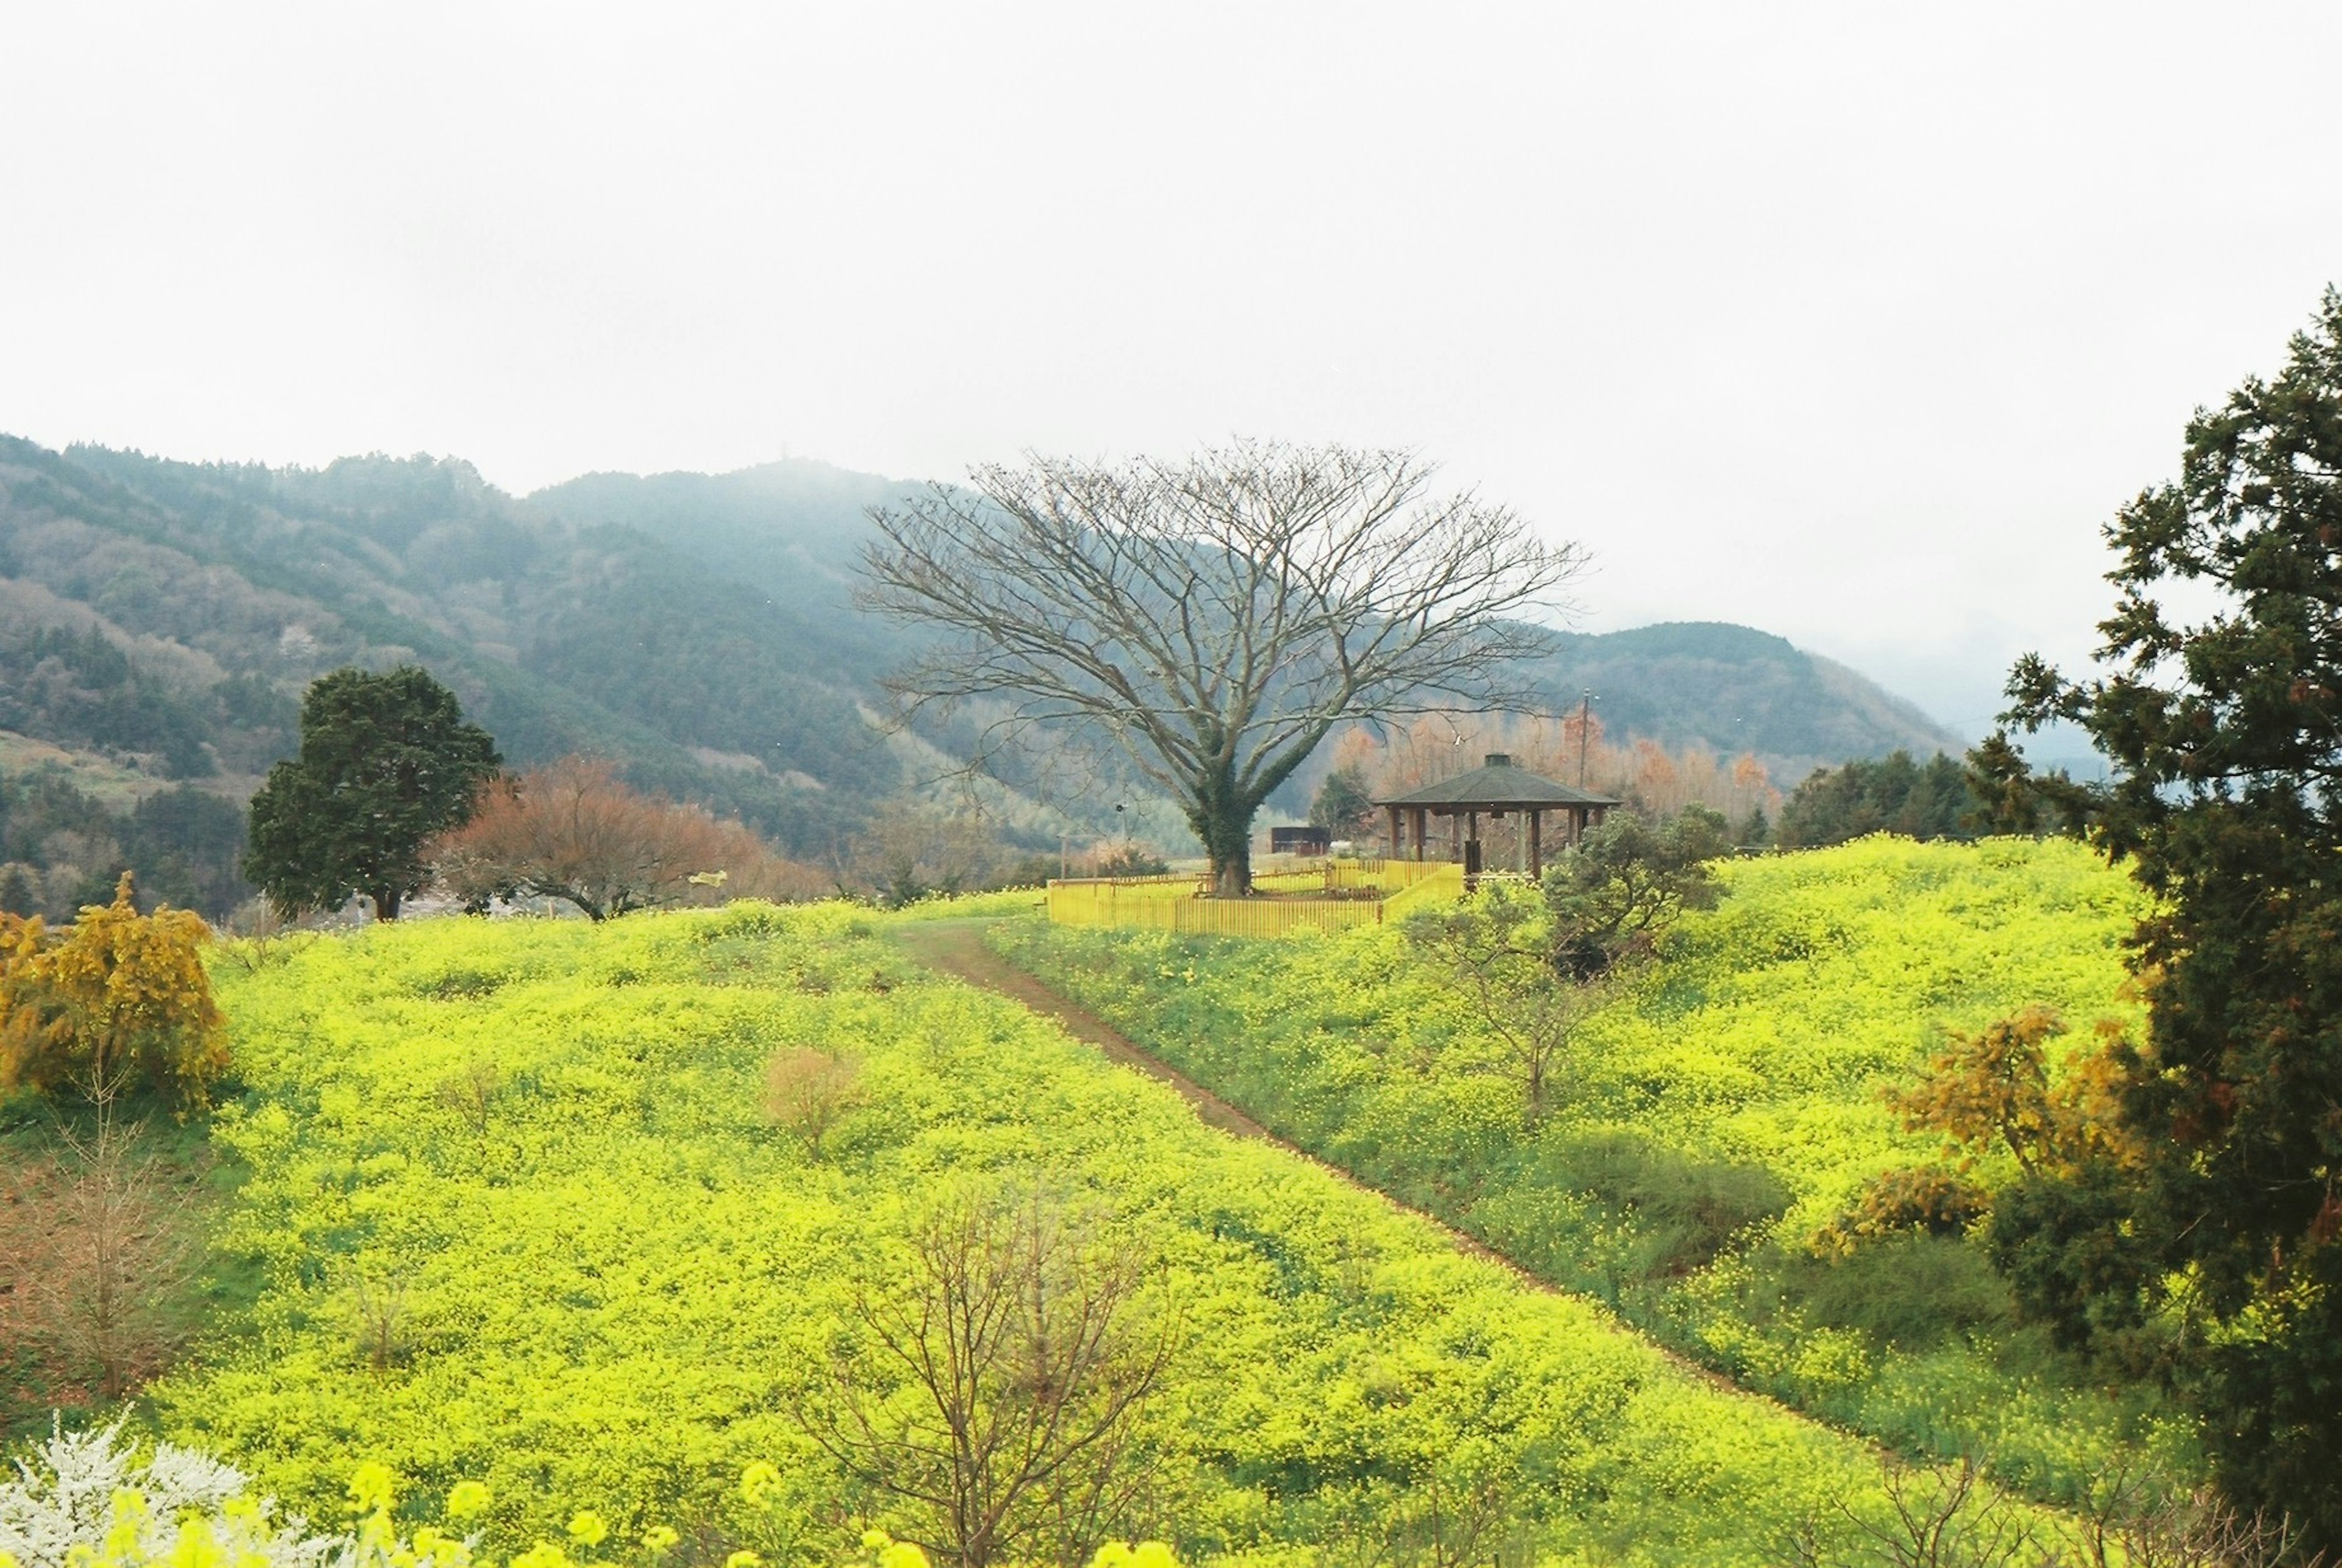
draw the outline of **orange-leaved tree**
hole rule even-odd
[[[111,905],[85,907],[62,937],[51,940],[40,921],[0,914],[0,1084],[21,1084],[44,1091],[72,1083],[94,1098],[108,1099],[134,1080],[171,1094],[185,1104],[201,1104],[228,1060],[223,1025],[201,958],[211,930],[195,912],[162,907],[145,914],[136,908],[132,875],[125,872]]]
[[[425,851],[444,886],[475,908],[494,898],[544,897],[569,902],[596,922],[629,912],[686,902],[706,888],[749,895],[820,891],[815,873],[791,879],[775,868],[789,869],[751,831],[736,822],[720,821],[703,809],[647,796],[626,785],[606,761],[572,756],[541,768],[494,781],[480,793],[469,819]]]

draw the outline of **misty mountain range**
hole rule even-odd
[[[942,725],[914,738],[880,733],[876,681],[907,649],[906,633],[853,607],[856,552],[873,534],[866,514],[914,486],[798,459],[719,475],[595,474],[515,498],[459,460],[364,456],[311,470],[181,463],[90,446],[57,451],[0,436],[0,770],[49,757],[92,787],[133,799],[175,780],[241,802],[271,762],[292,750],[299,693],[319,673],[346,664],[423,663],[450,685],[517,765],[582,750],[613,757],[636,784],[736,814],[793,853],[817,856],[865,818],[872,804],[932,774],[966,739]],[[1591,687],[1608,733],[1756,753],[1782,783],[1851,757],[1958,746],[1957,737],[1856,673],[1746,626],[1688,623],[1596,635],[1562,634],[1533,677],[1558,712]]]

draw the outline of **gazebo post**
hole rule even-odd
[[[1448,853],[1467,868],[1467,884],[1478,880],[1472,873],[1485,871],[1479,817],[1484,811],[1498,821],[1517,811],[1528,819],[1525,828],[1516,825],[1512,834],[1516,871],[1541,877],[1545,864],[1544,813],[1556,811],[1557,846],[1575,845],[1616,801],[1516,768],[1508,754],[1491,753],[1481,768],[1376,802],[1392,814],[1388,819],[1393,855],[1399,856],[1406,834],[1412,833],[1412,854],[1418,862],[1428,859],[1428,815],[1445,816],[1448,823]]]

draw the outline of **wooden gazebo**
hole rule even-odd
[[[1608,809],[1622,804],[1616,799],[1597,795],[1515,766],[1507,754],[1487,754],[1481,767],[1461,775],[1374,803],[1388,813],[1391,858],[1408,858],[1408,844],[1403,840],[1403,825],[1411,840],[1412,859],[1426,859],[1429,817],[1448,817],[1453,858],[1462,863],[1468,876],[1481,872],[1480,814],[1497,821],[1516,811],[1526,817],[1527,829],[1523,840],[1525,868],[1533,876],[1542,871],[1542,817],[1549,812],[1561,814],[1566,843],[1576,844],[1589,826],[1599,824]]]

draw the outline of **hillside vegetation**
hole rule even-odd
[[[1041,1192],[1156,1259],[1145,1298],[1176,1350],[1134,1431],[1155,1464],[1129,1520],[1193,1558],[1316,1563],[1582,1553],[1606,1562],[1769,1562],[1803,1520],[1880,1503],[1878,1466],[1856,1443],[1678,1368],[1588,1303],[1537,1291],[1305,1161],[1207,1131],[1170,1091],[1104,1061],[1013,1004],[924,975],[884,938],[890,919],[841,907],[738,906],[612,923],[439,921],[327,938],[218,978],[245,1090],[215,1128],[247,1172],[220,1245],[265,1277],[255,1303],[150,1393],[163,1434],[222,1455],[294,1506],[330,1516],[356,1461],[381,1460],[430,1519],[459,1480],[485,1483],[490,1551],[557,1538],[573,1508],[594,1507],[618,1539],[672,1523],[694,1562],[744,1545],[787,1561],[846,1561],[864,1522],[912,1528],[900,1505],[856,1486],[793,1416],[838,1387],[830,1372],[856,1344],[856,1302],[916,1292],[908,1242],[922,1205],[974,1180]],[[768,1061],[808,1050],[855,1064],[852,1107],[817,1136],[773,1124],[760,1105]],[[759,1460],[777,1472],[752,1505],[736,1482]],[[1277,956],[1318,961],[1341,949],[1296,944]]]
[[[89,447],[55,454],[18,440],[0,441],[0,728],[125,760],[155,780],[189,778],[240,801],[269,763],[288,753],[296,699],[309,679],[338,666],[420,662],[453,687],[511,759],[525,764],[586,751],[618,759],[635,780],[741,815],[784,845],[818,847],[900,783],[901,766],[860,712],[879,658],[843,629],[842,560],[824,580],[702,562],[666,527],[657,537],[587,513],[573,515],[505,496],[462,462],[356,457],[315,471],[180,464]],[[885,481],[856,480],[861,502],[885,498]]]
[[[0,766],[14,769],[6,736],[25,736],[105,767],[115,793],[150,794],[175,782],[240,805],[270,764],[291,752],[297,700],[308,681],[335,667],[420,663],[453,689],[518,766],[585,752],[618,761],[631,783],[740,817],[789,854],[819,861],[866,824],[875,804],[977,749],[983,715],[965,714],[891,740],[872,727],[880,675],[905,662],[909,634],[852,604],[867,507],[898,502],[910,485],[800,460],[720,474],[591,474],[516,499],[456,459],[352,457],[313,470],[189,464],[82,445],[60,453],[0,435]],[[1747,628],[1697,624],[1561,639],[1531,675],[1558,709],[1593,684],[1612,733],[1759,753],[1786,781],[1808,762],[1949,744],[1948,738],[1861,678]],[[1102,783],[1087,804],[1052,800],[1076,833],[1122,831],[1110,803],[1135,797]],[[1055,795],[1046,756],[995,759],[1011,790]],[[1056,849],[1060,824],[1010,801],[1034,848]],[[1312,766],[1275,804],[1298,817],[1323,769]],[[204,877],[215,884],[234,856],[211,854]],[[76,883],[88,852],[59,849]]]
[[[2077,1493],[2115,1446],[2142,1437],[2185,1467],[2187,1443],[2140,1392],[2109,1396],[2016,1322],[2008,1293],[1971,1241],[1917,1233],[1839,1254],[1821,1235],[1871,1176],[1937,1156],[1938,1137],[1903,1131],[1881,1090],[1910,1080],[1946,1030],[1972,1030],[2031,1003],[2057,1008],[2078,1035],[2098,1016],[2130,1016],[2119,951],[2141,897],[2126,877],[2072,843],[1919,844],[1879,836],[1834,849],[1723,862],[1721,905],[1685,918],[1631,989],[1593,1016],[1551,1071],[1551,1114],[1526,1126],[1520,1091],[1467,998],[1390,926],[1266,944],[1009,923],[994,929],[1001,951],[1225,1098],[1312,1152],[1466,1228],[1542,1275],[1611,1301],[1627,1318],[1737,1380],[1913,1451],[1986,1453],[2000,1473],[2052,1496]]]
[[[1670,747],[1701,743],[1728,755],[1753,751],[1785,788],[1817,767],[1906,749],[1918,754],[1962,751],[1964,741],[1917,708],[1843,665],[1797,648],[1782,637],[1733,624],[1693,622],[1661,624],[1599,634],[1563,634],[1550,656],[1530,663],[1524,672],[1544,702],[1558,714],[1573,710],[1585,691],[1595,694],[1594,710],[1609,735],[1648,739]]]

